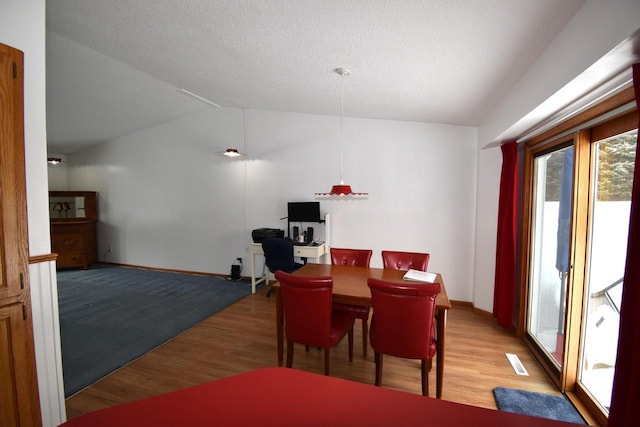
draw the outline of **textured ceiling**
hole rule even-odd
[[[584,0],[291,0],[180,0],[47,0],[47,114],[49,147],[65,154],[90,144],[117,137],[209,107],[175,90],[182,87],[222,106],[336,115],[340,113],[340,77],[332,71],[339,66],[352,70],[344,82],[346,116],[470,125],[477,125],[525,72],[582,5]]]

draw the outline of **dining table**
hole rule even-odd
[[[311,277],[333,277],[333,288],[332,292],[333,302],[367,307],[371,307],[371,293],[367,283],[368,278],[374,278],[390,282],[401,283],[408,283],[403,277],[407,271],[377,268],[348,266],[325,264],[308,263],[294,272],[295,275]],[[443,383],[446,329],[447,313],[451,306],[441,274],[436,273],[434,282],[441,284],[441,290],[436,299],[436,308],[435,312],[437,337],[436,344],[436,396],[439,400],[442,395]],[[284,312],[281,292],[279,292],[279,282],[274,282],[273,287],[276,292],[276,312],[277,350],[278,366],[283,366],[284,352]]]

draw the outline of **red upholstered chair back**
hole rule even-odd
[[[332,295],[333,282],[331,277],[308,277],[292,275],[278,270],[275,274],[276,279],[280,284],[280,291],[282,295],[283,309],[285,321],[285,335],[287,340],[310,346],[327,347],[331,345],[329,336],[331,327]]]
[[[382,251],[383,264],[383,268],[397,270],[407,270],[411,269],[423,271],[427,271],[430,254],[426,253],[406,252],[392,251]]]
[[[333,248],[330,249],[332,264],[336,265],[369,267],[372,254],[372,250],[359,249]]]
[[[404,358],[417,359],[430,359],[435,353],[435,336],[434,319],[436,295],[442,290],[440,284],[430,284],[424,283],[398,284],[371,278],[367,280],[372,296],[373,317],[370,332],[370,342],[376,352]]]

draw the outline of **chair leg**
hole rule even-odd
[[[326,348],[324,349],[325,363],[325,376],[329,376],[330,368],[330,348]]]
[[[368,319],[362,319],[362,324],[363,344],[363,357],[366,358],[367,356],[367,352],[368,344],[367,340],[368,336]]]
[[[288,340],[287,343],[287,358],[286,365],[287,369],[292,367],[293,355],[294,346],[294,342]]]
[[[375,352],[374,355],[375,363],[376,367],[375,376],[375,385],[377,386],[381,386],[381,381],[383,366],[383,354],[381,353]]]
[[[348,333],[349,356],[349,362],[352,362],[353,360],[353,347],[354,337],[353,328],[352,326]]]
[[[429,360],[423,359],[421,362],[422,387],[422,395],[428,397],[429,395],[429,378],[428,374],[430,366],[430,358]]]

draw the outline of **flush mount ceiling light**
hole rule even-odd
[[[227,148],[223,151],[217,152],[217,155],[235,159],[243,158],[247,157],[246,151],[247,143],[247,118],[246,111],[243,107],[242,111],[242,115],[243,125],[242,125],[244,153],[239,151],[237,148],[231,147]]]
[[[217,154],[221,156],[229,157],[230,158],[235,158],[242,157],[245,155],[241,153],[235,148],[228,148],[224,151],[218,152]]]
[[[61,163],[63,162],[61,158],[57,157],[48,157],[47,160],[48,164],[56,165]]]
[[[341,108],[340,131],[340,185],[333,185],[331,191],[326,193],[315,193],[315,195],[322,196],[367,196],[369,193],[359,193],[353,192],[350,185],[344,184],[343,177],[343,163],[344,165],[343,156],[343,127],[344,105],[344,77],[350,75],[350,70],[343,68],[336,68],[334,71],[341,76]]]

